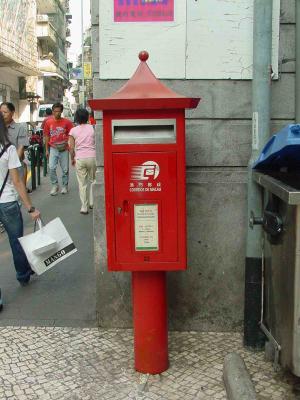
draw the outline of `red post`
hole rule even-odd
[[[148,272],[132,272],[132,279],[133,313],[134,335],[135,369],[139,372],[143,373],[158,374],[163,372],[168,369],[168,340],[167,317],[166,284],[166,273],[163,271],[152,271]]]

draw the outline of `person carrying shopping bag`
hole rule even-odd
[[[17,279],[22,286],[26,286],[29,282],[33,272],[18,239],[23,236],[23,220],[22,215],[18,201],[18,194],[28,212],[33,220],[40,218],[40,211],[33,206],[27,192],[23,181],[19,174],[18,169],[21,165],[17,151],[15,146],[11,144],[8,138],[8,131],[2,114],[0,111],[0,221],[3,225],[7,233],[13,257],[16,274]]]
[[[80,214],[88,214],[88,209],[93,207],[92,186],[91,186],[95,179],[96,165],[95,134],[93,126],[88,123],[89,117],[89,112],[85,109],[78,109],[75,114],[75,123],[78,124],[76,127],[72,128],[69,134],[69,145],[72,164],[76,166],[76,171],[79,188],[79,194],[81,202]]]

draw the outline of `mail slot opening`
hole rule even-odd
[[[112,142],[115,144],[123,144],[140,143],[144,144],[159,143],[176,143],[176,119],[145,119],[143,120],[116,120],[112,121]]]

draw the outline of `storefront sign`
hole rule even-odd
[[[76,67],[78,68],[72,68],[70,71],[70,75],[69,79],[74,80],[82,80],[82,68],[80,67]]]
[[[114,0],[114,22],[129,22],[152,21],[174,21],[174,0]]]
[[[84,62],[84,79],[92,79],[92,66],[91,62]]]

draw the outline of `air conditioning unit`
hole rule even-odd
[[[37,22],[49,22],[49,20],[48,15],[44,14],[40,14],[38,15],[37,16]]]

